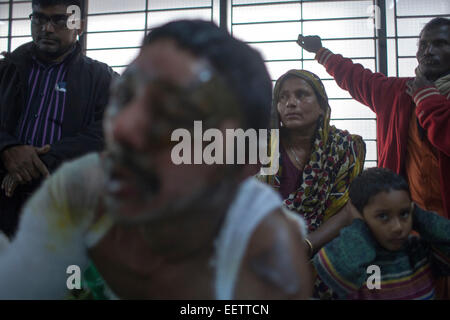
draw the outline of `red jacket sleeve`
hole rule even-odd
[[[427,136],[430,142],[439,150],[448,156],[450,156],[450,100],[440,93],[436,87],[426,87],[418,90],[413,94],[413,98],[416,105],[416,114],[419,120],[420,125],[427,131]]]
[[[392,104],[399,90],[404,91],[404,80],[394,77],[387,77],[381,73],[375,73],[368,69],[366,69],[360,64],[353,63],[351,59],[345,58],[338,54],[334,54],[329,50],[325,48],[321,48],[316,54],[316,58],[320,64],[324,65],[327,71],[335,80],[338,85],[343,89],[349,92],[352,97],[361,103],[370,107],[377,114],[384,112],[391,112]]]

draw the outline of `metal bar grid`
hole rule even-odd
[[[220,0],[219,7],[220,5],[220,21],[219,25],[221,29],[226,30],[227,30],[228,18],[228,11],[227,9],[228,5],[227,0]]]
[[[250,22],[246,22],[232,23],[233,26],[238,25],[243,25],[260,24],[281,23],[303,22],[325,21],[337,21],[358,20],[366,20],[372,17],[370,16],[346,17],[333,18],[313,19],[305,19],[303,18],[303,14],[301,11],[301,17],[300,19],[290,20],[276,20],[272,21]]]
[[[123,26],[116,29],[108,28],[102,29],[101,27],[87,32],[88,40],[90,35],[108,34],[109,37],[112,34],[129,33],[131,34],[141,32],[145,35],[154,28],[151,24],[152,20],[152,13],[156,13],[160,15],[165,12],[169,13],[182,12],[195,13],[196,10],[210,10],[209,18],[213,21],[214,9],[215,4],[214,0],[210,0],[204,5],[192,6],[190,2],[186,1],[178,7],[172,8],[163,8],[151,9],[151,1],[145,1],[145,8],[143,5],[142,10],[138,10],[124,11],[126,10],[104,12],[92,13],[88,14],[87,19],[92,19],[95,17],[105,17],[123,15],[130,14],[143,14],[143,16],[138,19],[142,19],[142,29],[139,22],[129,26],[132,28],[127,29]],[[141,45],[140,40],[138,44],[137,38],[130,43],[124,44],[117,40],[115,44],[95,44],[99,47],[92,47],[92,45],[87,48],[88,55],[94,55],[94,58],[101,60],[104,59],[111,61],[105,61],[114,68],[123,68],[128,65],[124,64],[126,58],[121,58],[121,56],[126,57],[132,53],[125,50],[139,49]],[[100,52],[107,52],[110,50],[124,50],[124,54],[115,51],[115,57],[109,57]],[[137,33],[135,36],[133,37],[138,37]],[[184,3],[187,6],[182,6]]]
[[[241,26],[254,25],[253,26],[288,23],[299,23],[300,33],[304,34],[304,22],[329,21],[354,21],[371,19],[375,19],[375,16],[361,15],[349,17],[342,16],[340,17],[322,18],[318,17],[310,18],[304,15],[304,9],[303,5],[308,2],[303,0],[295,1],[278,1],[243,4],[236,4],[231,0],[231,23],[230,27],[232,35],[234,28]],[[293,15],[291,19],[277,20],[269,19],[262,21],[243,21],[235,22],[233,18],[235,8],[250,7],[248,8],[285,4],[300,4],[300,11],[296,20]],[[386,24],[383,25],[384,29],[381,34],[377,34],[376,25],[374,22],[374,26],[370,36],[340,37],[333,38],[325,37],[321,38],[324,41],[355,40],[374,40],[374,48],[373,55],[351,58],[354,60],[373,60],[376,68],[386,73],[387,67]],[[299,58],[292,58],[278,59],[265,56],[265,63],[288,62],[298,62],[302,69],[304,68],[304,62],[316,60],[312,58],[305,58],[305,53],[303,49],[299,52]],[[258,40],[248,39],[247,43],[251,45],[286,43],[294,43],[297,39],[288,40],[256,39]],[[346,118],[338,116],[330,120],[337,121],[366,121],[371,120],[376,123],[376,118],[372,117]],[[351,98],[330,98],[331,103],[334,101],[351,101]],[[373,163],[377,166],[377,160],[367,160],[368,163]],[[371,142],[376,142],[376,139],[364,139],[364,141]],[[377,5],[378,0],[372,0],[372,5]],[[321,80],[334,80],[328,77]],[[318,1],[319,2],[331,2],[330,0]],[[380,40],[385,44],[379,45]],[[381,19],[385,18],[385,12]],[[380,51],[382,54],[380,61]]]
[[[9,11],[8,28],[8,32],[7,49],[9,53],[11,51],[12,33],[12,27],[13,5],[13,0],[9,0]]]
[[[173,8],[153,9],[149,9],[149,1],[145,1],[145,6],[142,10],[124,11],[118,11],[95,13],[88,13],[88,2],[87,0],[85,11],[83,13],[87,23],[90,17],[126,14],[139,13],[144,13],[145,15],[144,23],[142,28],[136,29],[136,28],[127,30],[123,29],[92,31],[88,31],[84,33],[84,42],[86,42],[90,34],[121,32],[125,32],[142,31],[146,33],[150,28],[148,27],[149,23],[149,14],[160,12],[170,12],[183,11],[210,9],[211,11],[210,19],[213,20],[213,10],[214,2],[211,0],[209,5],[199,6],[190,6]],[[14,38],[23,38],[31,36],[29,35],[12,35],[12,21],[25,21],[29,18],[12,18],[12,12],[14,4],[29,3],[32,1],[17,1],[9,0],[7,1],[0,1],[1,4],[9,4],[10,13],[8,19],[1,19],[1,20],[9,23],[8,35],[4,36],[0,36],[0,39],[7,38],[9,44],[7,50],[8,52],[12,50],[10,42]],[[110,49],[122,49],[135,48],[133,47],[125,47],[112,47],[104,48],[105,50]],[[92,49],[84,48],[85,50],[89,51],[101,50],[98,48]]]
[[[399,41],[398,34],[398,21],[397,16],[398,18],[397,11],[397,1],[394,1],[394,25],[395,43],[395,48],[396,66],[396,76],[400,75],[399,74],[398,53],[398,39]]]
[[[295,1],[285,1],[280,0],[280,1],[265,2],[261,2],[237,4],[233,4],[232,3],[233,7],[237,7],[256,6],[274,5],[285,4],[290,4],[295,3],[297,2]],[[337,2],[337,0],[299,0],[298,2],[306,3],[311,2],[319,3],[322,2]],[[359,0],[354,0],[357,1]]]
[[[146,2],[146,6],[144,10],[123,11],[104,12],[100,13],[91,13],[87,15],[90,16],[102,16],[106,15],[127,14],[144,13],[161,12],[178,11],[193,10],[208,9],[212,9],[213,6],[202,6],[186,7],[178,8],[156,9],[148,9],[148,2]]]
[[[403,19],[420,18],[427,18],[444,17],[449,17],[450,15],[448,14],[434,14],[432,15],[411,15],[403,16],[397,15],[396,18],[399,19]]]
[[[146,14],[145,17],[145,34],[147,34],[148,28],[148,14]],[[148,1],[146,1],[145,4],[145,12],[147,13],[149,10],[148,5]]]

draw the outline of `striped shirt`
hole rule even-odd
[[[450,220],[443,218],[434,213],[425,211],[416,206],[414,213],[414,230],[420,234],[420,238],[412,235],[401,251],[389,251],[381,247],[374,239],[367,225],[361,219],[355,219],[351,225],[341,230],[340,236],[328,243],[315,255],[313,262],[319,276],[341,299],[388,299],[402,300],[407,299],[435,299],[435,282],[438,277],[450,275]],[[374,268],[379,267],[379,287],[375,287],[373,282],[375,274],[370,268]]]
[[[62,125],[66,103],[66,80],[68,65],[73,53],[73,51],[60,63],[46,65],[41,62],[35,57],[33,57],[33,64],[27,80],[27,93],[25,111],[21,115],[18,126],[16,129],[16,135],[21,142],[26,145],[41,146],[54,143],[61,139],[61,135]]]

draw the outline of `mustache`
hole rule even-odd
[[[110,173],[113,171],[115,166],[123,167],[135,176],[139,185],[155,194],[161,189],[162,182],[160,177],[149,161],[148,157],[144,157],[143,155],[133,155],[133,151],[128,151],[116,146],[113,152],[108,153],[105,160],[107,169]]]
[[[40,35],[38,35],[38,40],[49,40],[57,42],[59,42],[59,39],[50,35],[44,34]]]

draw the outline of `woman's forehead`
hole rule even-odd
[[[294,88],[299,88],[313,90],[313,89],[309,83],[305,80],[299,77],[293,76],[287,76],[282,82],[280,87],[281,91]]]

